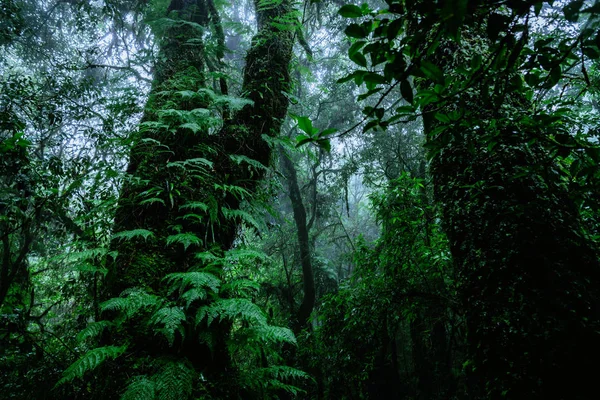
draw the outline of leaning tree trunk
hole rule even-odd
[[[285,0],[268,7],[255,2],[258,29],[246,58],[242,95],[248,100],[236,108],[240,101],[225,98],[225,104],[215,102],[215,94],[207,88],[207,72],[222,65],[224,36],[213,0],[172,0],[169,8],[171,24],[159,33],[159,56],[151,91],[127,170],[129,177],[121,192],[114,225],[117,239],[112,240],[111,248],[117,256],[113,261],[104,288],[104,298],[115,297],[127,289],[140,286],[151,293],[166,294],[162,280],[167,274],[186,271],[200,263],[194,255],[205,250],[220,254],[232,246],[240,221],[238,211],[243,201],[249,199],[264,175],[264,168],[257,167],[256,161],[268,166],[271,158],[271,149],[268,139],[278,134],[289,105],[286,96],[290,80],[288,70],[292,54],[293,30],[281,27],[294,18],[290,2]],[[140,327],[132,326],[122,331],[119,340],[131,343],[128,351],[150,356],[168,353],[176,357],[185,356],[206,378],[208,369],[223,376],[231,371],[225,342],[230,326],[214,322],[212,329],[223,330],[212,349],[198,343],[198,333],[188,334],[181,348],[167,348],[151,335],[140,334]],[[205,49],[204,32],[213,28],[218,43],[215,61]],[[226,82],[219,80],[220,95],[226,95]],[[186,234],[189,240],[186,244],[172,240]],[[116,342],[114,337],[104,341]],[[217,119],[219,111],[223,118]]]
[[[431,165],[436,200],[442,205],[444,224],[454,260],[460,272],[460,290],[466,315],[468,334],[468,383],[471,399],[584,399],[596,391],[594,373],[600,349],[598,293],[600,288],[598,252],[584,234],[578,211],[572,202],[554,160],[535,138],[546,133],[512,123],[511,113],[526,114],[531,112],[528,102],[514,94],[508,94],[503,103],[505,107],[486,105],[492,103],[480,97],[485,85],[490,85],[494,77],[481,80],[480,87],[465,91],[456,100],[423,116],[429,147],[435,149]],[[468,64],[469,51],[447,41],[434,52],[433,59],[449,78],[454,74],[453,66]],[[447,114],[454,110],[463,110],[465,124],[459,121],[440,134],[433,131],[439,124],[433,116],[436,111]],[[472,39],[481,45],[484,35],[471,37],[465,34],[463,44]],[[434,84],[422,81],[421,88]]]

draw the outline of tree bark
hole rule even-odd
[[[531,139],[548,133],[531,131],[510,123],[512,117],[478,96],[475,89],[463,93],[457,101],[437,111],[448,113],[459,107],[478,111],[470,115],[478,123],[458,124],[434,138],[431,133],[439,124],[430,112],[423,117],[429,146],[436,149],[431,164],[436,199],[442,206],[444,227],[449,239],[452,254],[459,270],[460,290],[467,321],[469,398],[585,399],[596,390],[592,372],[600,352],[599,264],[597,249],[585,236],[578,211],[570,199],[555,162],[543,147]],[[445,43],[436,50],[434,57],[449,77],[453,74],[452,65],[463,65],[465,50],[457,49],[455,43]],[[522,113],[530,113],[529,104],[515,94],[509,94],[503,103]],[[496,132],[494,149],[489,148],[491,132]],[[421,83],[422,88],[430,84]]]
[[[281,146],[279,149],[282,168],[287,179],[289,191],[289,196],[291,203],[296,227],[301,261],[303,281],[303,289],[304,293],[302,302],[295,316],[294,331],[298,332],[302,329],[308,326],[310,316],[314,308],[316,293],[315,289],[314,272],[312,266],[310,249],[309,230],[307,223],[307,213],[303,202],[296,171],[293,163],[289,156]]]

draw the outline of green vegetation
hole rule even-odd
[[[498,399],[595,399],[596,360],[600,357],[600,2],[593,0],[296,1],[288,0],[107,0],[101,1],[7,0],[0,5],[0,399],[397,399],[401,400]]]

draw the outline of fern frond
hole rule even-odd
[[[192,288],[201,289],[208,288],[217,294],[221,285],[221,281],[214,275],[209,273],[197,271],[192,272],[172,273],[163,278],[167,283],[171,285],[170,292],[171,293],[178,289],[182,292],[188,288]]]
[[[249,225],[253,227],[257,230],[260,230],[260,226],[258,222],[257,222],[252,215],[245,211],[237,209],[231,209],[224,207],[220,210],[222,210],[223,216],[227,219],[239,219],[245,222]]]
[[[264,373],[268,376],[280,380],[305,379],[311,379],[310,375],[305,372],[295,368],[287,366],[281,365],[275,365],[263,369]]]
[[[152,325],[158,326],[158,331],[162,333],[166,338],[170,346],[172,346],[174,341],[176,331],[178,331],[184,339],[185,333],[183,323],[186,319],[185,313],[178,307],[165,307],[156,311],[152,316],[149,323]]]
[[[161,203],[162,205],[166,205],[163,199],[157,198],[158,197],[153,197],[141,201],[140,200],[139,205],[152,204],[157,203]]]
[[[207,293],[205,289],[192,288],[181,295],[181,299],[185,301],[186,303],[186,309],[189,308],[192,303],[197,300],[205,300],[207,297]]]
[[[198,209],[205,212],[209,209],[208,205],[202,202],[187,202],[178,208],[182,210],[189,209],[197,210]]]
[[[214,106],[221,106],[225,105],[229,107],[233,111],[240,110],[247,105],[252,105],[255,103],[248,99],[237,97],[230,96],[226,95],[220,95],[215,97]]]
[[[191,233],[178,233],[180,234],[171,235],[167,237],[166,242],[167,245],[171,245],[177,243],[181,243],[186,251],[190,245],[195,245],[199,246],[202,244],[202,240],[195,235]]]
[[[215,184],[213,185],[215,190],[220,190],[227,194],[228,193],[232,194],[236,199],[240,200],[251,197],[250,192],[247,190],[241,187],[236,185],[219,184]]]
[[[287,343],[295,345],[297,344],[295,335],[293,333],[289,328],[267,325],[261,326],[254,326],[243,330],[249,333],[249,337],[255,340],[265,343]]]
[[[221,291],[222,293],[226,294],[226,297],[233,297],[250,298],[253,294],[257,294],[260,289],[260,285],[255,282],[245,279],[239,279],[223,284]]]
[[[100,304],[101,311],[117,311],[123,314],[126,318],[130,318],[144,308],[149,307],[157,307],[161,305],[163,301],[157,296],[149,294],[138,288],[135,288],[124,291],[122,294],[123,297],[112,298]]]
[[[83,262],[83,263],[76,265],[74,268],[76,271],[86,273],[99,273],[103,275],[104,276],[106,276],[108,272],[108,269],[104,267],[98,266],[95,265],[89,262]]]
[[[154,234],[150,231],[145,229],[135,229],[133,230],[123,231],[116,233],[112,235],[112,239],[130,240],[137,237],[140,237],[146,240],[149,238],[153,238]]]
[[[121,400],[150,400],[155,398],[155,384],[152,380],[145,376],[137,376],[132,379],[132,382],[128,386],[125,393],[121,396]]]
[[[113,326],[113,323],[110,321],[102,320],[100,321],[92,322],[85,327],[77,336],[77,341],[81,342],[87,339],[99,336],[103,331],[105,329]]]
[[[121,355],[126,350],[127,346],[107,346],[94,349],[89,351],[71,365],[63,372],[62,377],[56,385],[59,386],[76,378],[81,378],[88,371],[95,369],[107,359],[114,359]]]
[[[231,154],[229,157],[235,162],[239,165],[242,163],[245,163],[252,167],[253,167],[258,170],[267,170],[268,168],[264,165],[258,161],[243,155]]]
[[[154,376],[156,383],[156,387],[158,394],[158,398],[162,400],[178,400],[190,398],[192,392],[194,379],[195,375],[194,370],[182,362],[170,362],[163,368],[161,372]]]
[[[235,298],[231,299],[220,299],[210,305],[200,308],[197,313],[196,318],[196,325],[200,324],[203,320],[207,319],[207,324],[210,326],[215,319],[221,320],[226,319],[232,321],[238,320],[250,323],[252,325],[266,325],[266,317],[263,311],[257,305],[246,299]]]

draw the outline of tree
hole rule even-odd
[[[126,368],[135,368],[139,375],[129,380],[126,396],[174,391],[183,397],[207,391],[218,398],[237,396],[243,390],[263,388],[256,375],[244,381],[237,372],[241,367],[233,365],[232,352],[245,349],[239,342],[256,340],[250,334],[257,335],[258,346],[279,341],[295,343],[292,333],[269,326],[264,315],[245,295],[236,295],[237,287],[223,284],[222,270],[230,261],[226,258],[241,222],[248,218],[242,207],[251,197],[271,159],[271,138],[276,137],[287,109],[289,84],[289,63],[292,55],[293,29],[297,16],[289,1],[266,4],[255,2],[258,30],[246,59],[242,98],[228,97],[226,79],[219,77],[220,94],[207,87],[211,73],[217,73],[224,56],[224,35],[217,9],[212,0],[172,1],[166,10],[168,16],[154,22],[160,49],[152,87],[127,169],[129,177],[122,188],[116,213],[109,271],[105,285],[103,309],[110,319],[92,324],[85,335],[91,336],[105,330],[101,347],[91,350],[65,371],[63,382],[67,382],[104,362],[122,355],[128,345],[128,355],[116,369],[114,364],[102,370],[94,396],[113,397],[123,388]],[[279,374],[264,387],[268,388],[286,374],[272,368],[264,352],[264,368],[248,373]],[[212,54],[204,33],[214,36],[216,51]],[[199,373],[210,381],[206,384],[194,384]],[[232,329],[240,318],[247,329]],[[107,394],[107,379],[117,382]]]
[[[554,98],[547,94],[567,75],[563,72],[579,66],[585,79],[586,56],[597,60],[598,52],[585,49],[593,45],[593,29],[597,24],[597,6],[582,10],[583,2],[570,2],[561,9],[571,24],[584,14],[591,15],[572,36],[531,40],[535,17],[552,18],[552,2],[526,1],[503,4],[498,3],[447,1],[434,9],[424,2],[389,1],[384,18],[351,25],[346,32],[359,40],[356,47],[372,60],[372,67],[384,62],[383,70],[357,71],[349,77],[363,81],[372,92],[380,83],[388,83],[388,92],[398,86],[408,105],[393,111],[375,107],[365,113],[375,119],[368,127],[383,128],[408,118],[418,109],[423,118],[437,202],[442,206],[444,225],[460,275],[460,292],[467,320],[469,352],[465,365],[469,378],[469,398],[586,398],[593,385],[593,361],[600,352],[597,327],[600,322],[598,303],[599,264],[597,248],[582,222],[581,208],[577,206],[568,190],[571,178],[563,166],[586,156],[596,146],[570,123],[570,113],[557,105],[575,104],[558,92]],[[340,13],[354,18],[373,14],[365,7],[344,6]],[[362,40],[370,36],[372,45]],[[576,54],[580,42],[583,53]],[[401,54],[409,54],[408,63]]]

